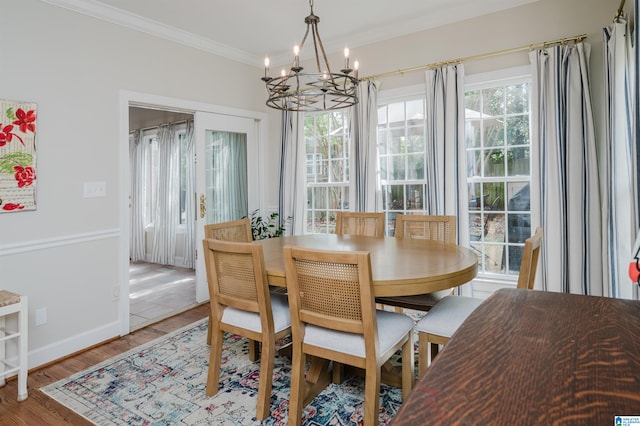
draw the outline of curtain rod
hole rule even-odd
[[[393,75],[400,74],[427,69],[431,69],[443,66],[445,65],[456,64],[468,61],[481,59],[495,56],[540,48],[544,48],[560,44],[566,44],[572,42],[578,43],[587,38],[586,34],[576,36],[524,46],[476,55],[445,61],[418,66],[410,68],[402,69],[373,75],[359,78],[362,80],[370,80]]]

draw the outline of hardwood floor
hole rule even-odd
[[[17,381],[15,377],[7,381],[6,385],[0,389],[0,424],[23,425],[92,425],[92,423],[51,399],[39,390],[43,386],[47,385],[154,339],[205,317],[209,314],[209,306],[208,302],[148,326],[135,331],[125,336],[100,345],[64,359],[60,361],[30,372],[28,378],[28,399],[22,402],[17,402]]]

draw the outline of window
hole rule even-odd
[[[348,109],[314,114],[306,114],[304,120],[304,127],[306,151],[307,218],[306,233],[335,233],[335,211],[349,210],[349,118]]]
[[[425,181],[425,102],[424,97],[418,99],[402,100],[378,106],[378,153],[383,209],[385,213],[386,227],[386,235],[395,235],[395,214],[404,214],[409,212],[424,213]]]
[[[524,242],[531,234],[530,189],[531,182],[530,99],[531,86],[530,78],[524,77],[482,84],[468,85],[465,95],[466,120],[465,143],[469,208],[469,243],[479,256],[479,275],[518,276]]]

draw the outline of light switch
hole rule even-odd
[[[106,197],[106,182],[101,181],[99,182],[84,182],[84,198],[99,197]]]

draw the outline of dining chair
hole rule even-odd
[[[370,256],[368,252],[353,252],[318,250],[287,246],[283,249],[292,323],[292,371],[289,410],[289,425],[300,425],[306,384],[305,377],[306,356],[311,356],[331,360],[335,363],[350,365],[366,370],[365,386],[364,425],[377,425],[379,412],[379,397],[381,378],[381,365],[402,348],[402,394],[405,399],[411,390],[414,377],[413,333],[414,321],[406,315],[393,312],[376,311],[372,288]]]
[[[241,219],[219,223],[211,224],[207,224],[204,226],[205,234],[205,238],[209,238],[226,241],[245,242],[249,242],[253,241],[253,237],[250,219],[247,217]]]
[[[457,244],[457,220],[456,216],[450,215],[410,215],[397,214],[395,220],[395,236],[398,240],[407,238],[416,239],[436,240],[451,244]],[[376,302],[381,305],[395,307],[396,311],[400,312],[404,309],[416,310],[425,312],[429,311],[432,307],[446,296],[451,294],[450,289],[437,292],[420,295],[377,297]]]
[[[418,323],[416,327],[419,338],[418,356],[419,360],[419,375],[421,376],[425,373],[428,366],[438,353],[438,345],[445,345],[469,315],[482,303],[484,299],[462,296],[446,296],[431,309]],[[542,228],[538,227],[534,235],[525,241],[519,273],[517,284],[518,289],[533,289],[543,234]]]
[[[291,334],[291,322],[287,296],[279,294],[270,294],[264,264],[263,250],[261,245],[243,242],[233,242],[204,239],[203,243],[210,300],[212,338],[206,388],[206,396],[214,396],[219,389],[224,332],[240,335],[261,343],[260,369],[256,413],[256,418],[262,420],[269,416],[273,376],[275,349],[275,340]]]
[[[204,226],[205,238],[225,241],[244,242],[252,242],[253,238],[250,218],[246,217],[241,219],[219,223],[207,224]],[[249,356],[251,361],[257,361],[258,342],[250,342],[249,348]],[[209,318],[207,336],[207,344],[211,345],[211,318]]]
[[[384,212],[356,212],[338,211],[336,214],[336,235],[355,235],[377,237],[384,237]]]

